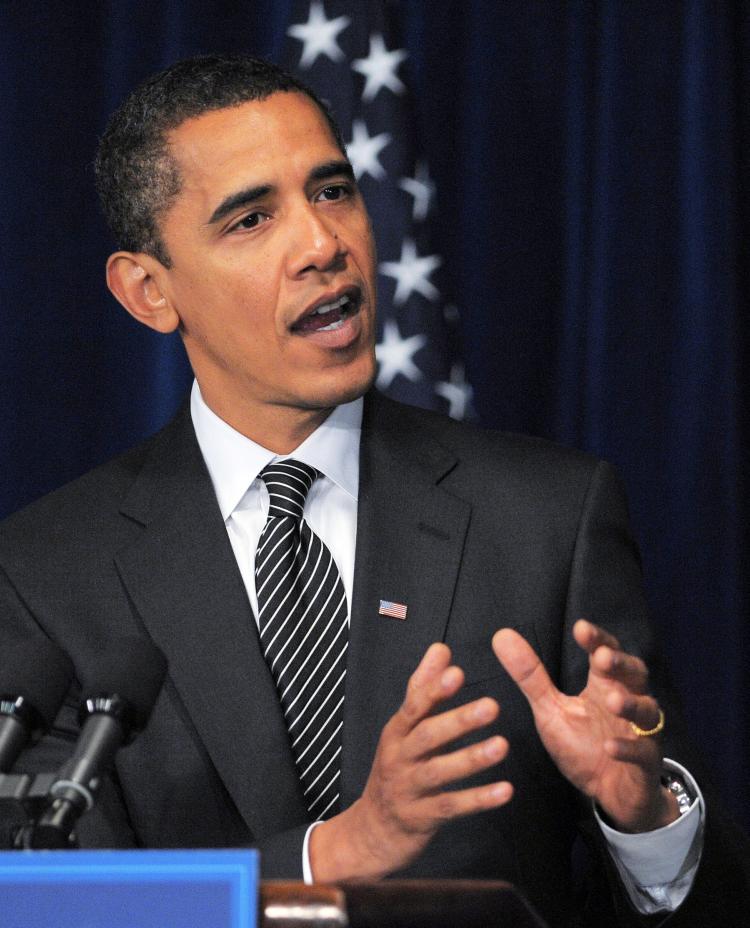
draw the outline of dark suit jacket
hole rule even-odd
[[[571,869],[571,850],[591,811],[555,770],[537,738],[528,706],[491,653],[490,638],[498,627],[511,625],[531,640],[561,689],[578,692],[585,681],[586,662],[572,641],[571,625],[581,615],[602,624],[657,670],[656,688],[671,724],[670,693],[659,691],[659,668],[646,616],[637,554],[629,532],[624,497],[611,468],[588,457],[533,439],[484,432],[371,395],[367,398],[362,435],[357,544],[348,664],[341,785],[343,806],[353,803],[363,789],[381,729],[402,699],[408,677],[431,641],[447,641],[467,678],[458,702],[490,694],[503,706],[496,729],[510,739],[511,752],[502,775],[516,784],[517,794],[508,807],[448,824],[405,875],[509,878],[555,923],[566,922],[572,911],[613,912],[624,922],[632,915],[611,873],[590,880],[589,869],[608,869],[601,849]],[[80,837],[85,845],[162,847],[255,844],[261,849],[264,876],[301,877],[301,845],[308,822],[274,685],[259,648],[255,623],[186,409],[168,427],[149,441],[8,519],[0,531],[0,607],[6,635],[45,633],[64,647],[83,669],[118,635],[149,635],[169,659],[169,675],[147,730],[118,755],[116,771],[97,809],[81,822]],[[74,692],[54,734],[26,754],[20,767],[31,770],[55,768],[75,737]],[[380,598],[408,604],[406,622],[377,615]],[[672,724],[667,727],[666,754],[690,762]],[[575,895],[580,874],[591,889],[585,904]]]

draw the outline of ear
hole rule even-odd
[[[165,295],[159,281],[166,270],[157,259],[145,254],[120,251],[113,254],[109,257],[106,268],[106,276],[109,289],[126,310],[139,322],[161,333],[170,333],[178,327],[180,322],[179,316]]]

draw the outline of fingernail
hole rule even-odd
[[[503,747],[503,743],[499,738],[495,738],[484,745],[484,754],[489,759],[494,759],[501,756]]]
[[[508,797],[510,793],[510,787],[508,783],[502,782],[504,783],[494,783],[490,789],[490,794],[493,799],[504,799]]]
[[[488,720],[491,716],[492,712],[492,708],[491,704],[481,702],[475,706],[472,715],[477,720]]]
[[[450,668],[444,672],[441,678],[441,687],[446,690],[450,690],[455,684],[455,674],[452,668]]]

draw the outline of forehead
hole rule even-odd
[[[184,192],[210,189],[215,196],[218,188],[238,181],[277,184],[280,177],[307,173],[313,164],[341,155],[324,116],[312,100],[300,92],[277,92],[265,99],[209,112],[185,121],[168,135],[169,148],[179,167]]]

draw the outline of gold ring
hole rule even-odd
[[[663,710],[659,707],[659,718],[657,723],[652,729],[643,729],[638,726],[632,721],[629,724],[635,735],[639,737],[649,737],[657,735],[663,730],[665,723],[665,716]]]

